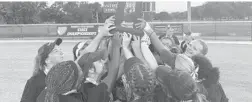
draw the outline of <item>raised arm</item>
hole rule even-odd
[[[133,35],[124,33],[123,36],[123,44],[122,48],[123,48],[124,55],[126,58],[126,60],[132,57],[134,57],[132,53],[129,48],[129,46],[132,36]]]
[[[106,20],[106,21],[104,26],[99,29],[100,31],[98,34],[90,43],[84,50],[79,53],[83,53],[92,52],[96,51],[100,43],[103,38],[103,37],[108,36],[112,36],[109,32],[110,30],[115,29],[115,27],[111,27],[113,24],[114,26],[114,20],[115,20],[113,16],[109,18]]]
[[[161,60],[164,61],[164,62],[172,67],[174,67],[175,61],[174,63],[176,55],[171,52],[170,49],[167,49],[158,38],[158,37],[154,31],[147,22],[142,19],[138,19],[142,22],[137,24],[136,23],[136,27],[139,29],[143,29],[144,31],[149,37],[155,49],[160,55]]]
[[[152,52],[150,51],[148,41],[148,36],[146,35],[144,35],[141,40],[141,51],[145,59],[149,65],[152,70],[156,70],[156,69],[158,66],[157,60],[155,58]]]
[[[120,36],[122,35],[118,34],[116,34],[113,36],[112,45],[112,53],[113,51],[111,62],[109,66],[110,69],[109,69],[107,77],[103,80],[101,81],[104,82],[106,85],[107,83],[108,88],[108,92],[112,92],[111,91],[114,85],[117,78],[118,70],[119,70],[119,66],[120,50],[122,38]]]
[[[140,36],[133,35],[133,40],[135,41],[132,41],[131,45],[136,57],[138,58],[142,61],[147,65],[149,66],[149,65],[145,59],[141,51],[141,41]]]

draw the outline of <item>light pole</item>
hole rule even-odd
[[[187,16],[188,22],[190,22],[191,22],[191,2],[189,1],[187,1]],[[191,23],[190,23],[189,24],[188,29],[190,33],[191,31]]]

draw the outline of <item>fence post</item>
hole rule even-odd
[[[216,40],[217,33],[216,30],[216,20],[214,23],[215,26],[214,27],[215,39]]]
[[[252,42],[252,22],[250,23],[251,29],[250,27],[251,32],[250,30],[251,36],[250,34],[251,39],[250,39]]]
[[[24,39],[23,28],[22,24],[21,26],[20,24],[21,30],[21,39]]]
[[[45,35],[50,36],[52,36],[50,34],[50,30],[49,29],[50,25],[47,25],[47,34]]]

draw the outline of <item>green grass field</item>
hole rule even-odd
[[[252,67],[252,54],[250,54],[252,50],[252,45],[220,44],[208,44],[209,48],[209,52],[207,56],[210,58],[214,66],[219,66],[221,73],[221,77],[220,81],[223,86],[225,91],[227,95],[230,100],[229,102],[252,102],[252,80],[248,78],[252,78],[252,69],[249,67]],[[33,70],[33,66],[34,58],[36,54],[38,49],[43,43],[35,42],[37,43],[0,43],[0,53],[1,51],[0,64],[1,68],[0,75],[0,96],[1,102],[19,102],[21,97],[24,86],[27,80],[31,75]],[[67,60],[72,59],[72,49],[75,43],[63,42],[61,46],[66,55],[65,59]]]
[[[238,36],[247,36],[251,35],[251,24],[249,23],[217,23],[216,25],[214,24],[193,24],[191,25],[192,29],[192,32],[202,33],[202,35],[206,35],[219,36],[226,36],[230,33],[234,33]],[[184,24],[184,31],[186,32],[188,31],[187,27],[188,29],[188,24]],[[218,34],[214,34],[215,31]]]

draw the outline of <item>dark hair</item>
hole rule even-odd
[[[149,47],[150,50],[153,54],[155,51],[155,49],[153,44],[150,44]]]
[[[200,79],[206,78],[204,79],[207,79],[203,81],[204,86],[205,86],[207,89],[210,85],[215,84],[219,81],[220,74],[219,69],[218,67],[213,67],[211,62],[208,58],[201,54],[196,55],[192,56],[192,60],[199,66],[198,77]]]
[[[83,50],[89,45],[90,41],[90,40],[85,41],[87,42],[78,42],[74,47],[72,51],[73,52],[74,60],[76,60],[80,54],[79,52],[77,56],[76,54],[76,50],[79,50],[79,51]],[[80,43],[84,43],[84,45],[80,48],[78,49],[78,47]]]
[[[172,37],[176,45],[180,45],[180,43],[176,35],[172,35]]]
[[[208,49],[207,45],[204,41],[199,39],[200,40],[196,40],[199,41],[202,46],[202,48],[201,52],[204,56],[205,55],[208,53]]]
[[[213,67],[213,68],[208,70],[208,73],[204,72],[207,74],[202,76],[206,79],[202,81],[204,82],[203,83],[206,88],[208,88],[213,84],[217,84],[219,80],[220,76],[219,68],[217,67]]]
[[[40,60],[42,60],[40,56],[38,54],[35,58],[34,62],[36,63],[34,65],[33,76],[37,75],[40,71],[44,71],[45,67],[46,64],[44,63],[45,64],[41,64],[42,61]],[[43,62],[45,62],[44,60]]]
[[[74,46],[73,50],[72,50],[74,58],[75,61],[77,58],[76,53],[76,49],[77,51],[78,46]],[[78,45],[82,42],[79,42],[75,45]]]
[[[182,51],[183,54],[186,50],[187,46],[187,42],[185,40],[181,42],[180,48]]]

